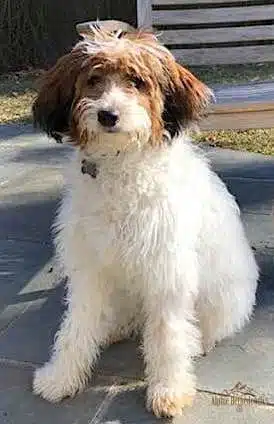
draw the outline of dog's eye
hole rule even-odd
[[[135,77],[131,77],[130,81],[132,86],[139,90],[141,90],[145,88],[145,83],[141,78]]]
[[[90,76],[87,81],[87,84],[91,87],[92,87],[97,84],[101,82],[102,78],[98,75],[92,75],[94,76]]]

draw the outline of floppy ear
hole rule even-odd
[[[189,71],[174,61],[169,63],[168,72],[168,83],[164,94],[165,96],[164,109],[163,116],[165,127],[170,133],[172,137],[179,133],[182,128],[187,128],[191,124],[200,120],[205,113],[210,101],[214,98],[213,94],[209,88],[199,80]]]
[[[67,133],[69,129],[71,107],[74,98],[75,84],[77,78],[81,70],[82,63],[86,56],[80,49],[75,49],[59,59],[56,64],[43,75],[40,82],[40,88],[32,109],[35,126],[39,127],[49,135],[57,140],[61,138],[61,134]]]

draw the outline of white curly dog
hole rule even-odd
[[[66,188],[55,225],[57,258],[67,279],[67,310],[56,338],[50,361],[35,372],[33,391],[53,403],[82,390],[90,376],[101,347],[136,333],[141,333],[147,385],[147,406],[158,416],[174,416],[190,403],[195,393],[195,378],[193,368],[193,356],[210,349],[218,341],[237,332],[250,318],[255,301],[258,271],[254,257],[245,235],[237,204],[198,148],[191,145],[186,129],[201,117],[212,96],[210,90],[187,70],[178,64],[168,50],[159,43],[153,34],[143,32],[109,33],[94,28],[92,37],[86,36],[43,77],[41,88],[33,108],[35,122],[52,137],[67,135],[76,148],[67,163]]]

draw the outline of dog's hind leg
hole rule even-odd
[[[235,291],[228,288],[225,293],[220,293],[208,294],[208,296],[200,296],[197,308],[202,336],[203,351],[206,355],[218,342],[227,337],[231,336],[238,331],[240,331],[246,322],[250,319],[255,301],[255,293],[248,293],[241,289]]]
[[[246,254],[242,259],[240,249],[234,253],[230,253],[230,258],[227,254],[221,261],[216,259],[216,263],[220,264],[219,269],[215,268],[215,273],[212,266],[209,272],[203,271],[201,288],[200,288],[196,306],[202,335],[204,353],[208,353],[215,344],[223,339],[232,335],[242,329],[245,323],[247,323],[251,316],[255,302],[255,297],[258,275],[257,267],[251,251]]]

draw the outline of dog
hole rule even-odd
[[[252,315],[258,278],[258,268],[245,234],[236,202],[198,147],[191,144],[187,130],[205,114],[212,97],[211,90],[185,68],[176,62],[172,54],[150,33],[142,31],[110,33],[94,27],[91,35],[84,36],[69,53],[59,59],[54,67],[45,73],[33,110],[35,123],[50,136],[65,135],[74,147],[66,165],[66,186],[54,227],[56,256],[63,274],[67,276],[67,308],[55,340],[51,358],[44,366],[34,372],[33,392],[54,403],[83,390],[90,376],[101,348],[135,334],[141,334],[147,388],[147,407],[158,417],[180,415],[185,407],[193,402],[196,382],[193,367],[193,357],[209,350],[219,341],[239,331]]]

